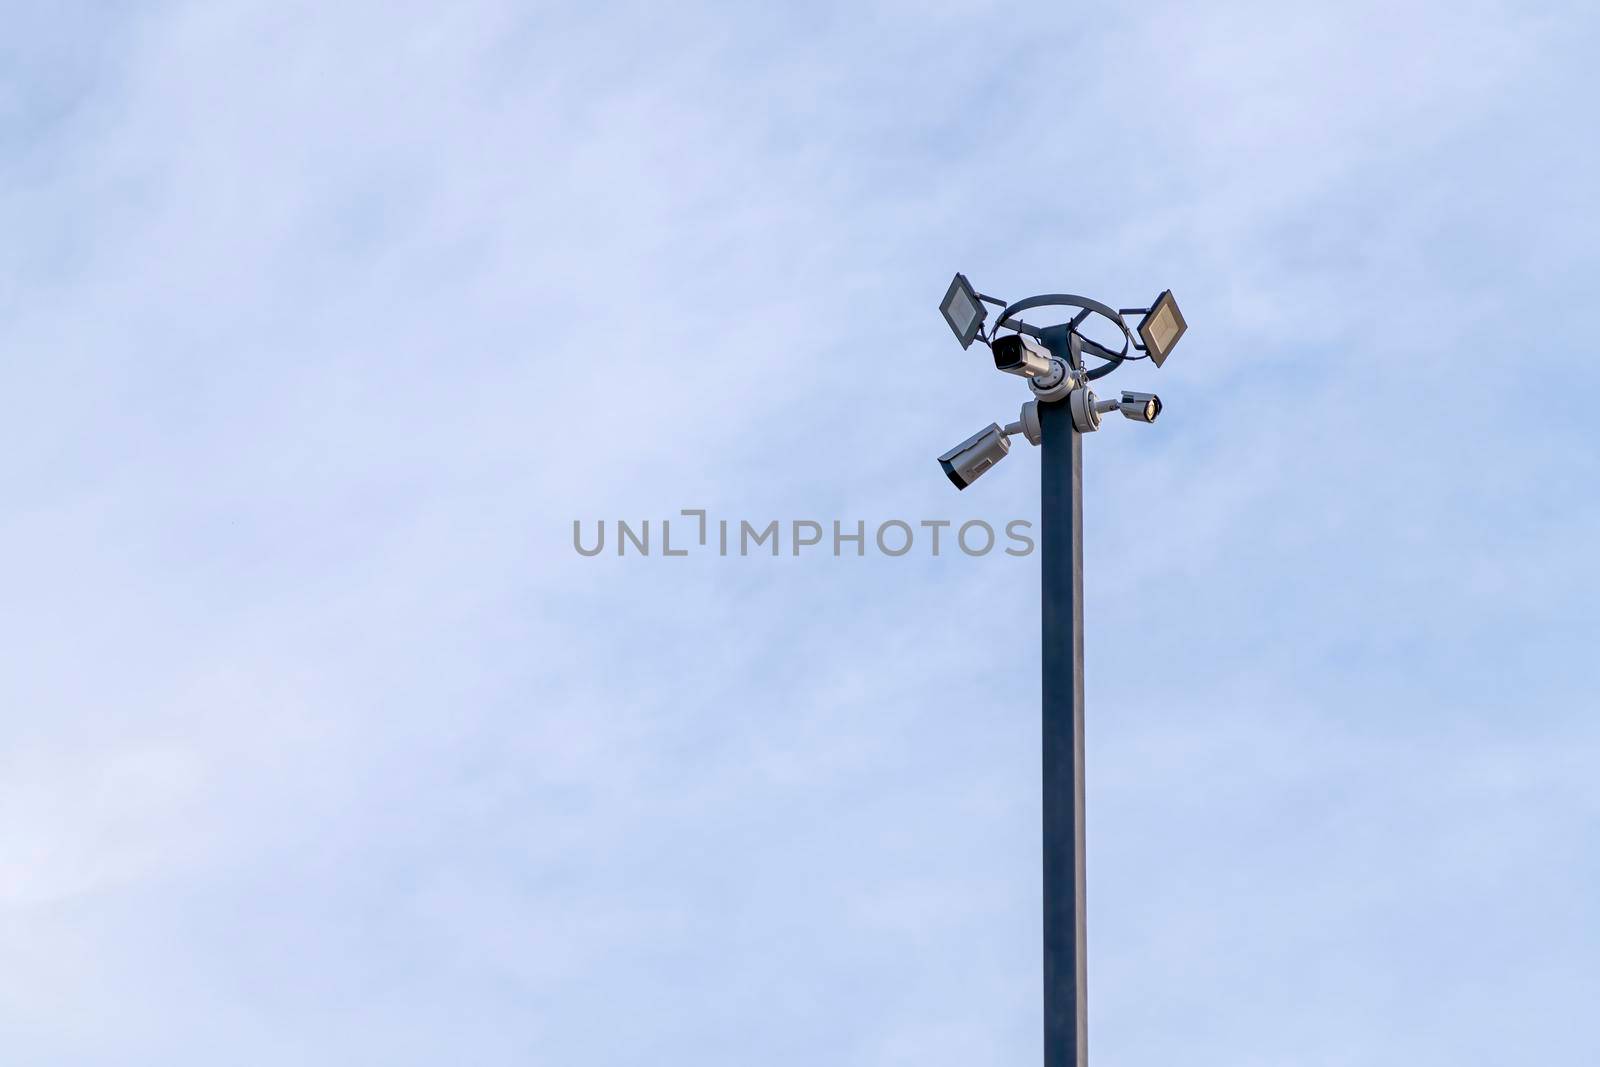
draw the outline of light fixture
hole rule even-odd
[[[956,273],[939,307],[942,314],[963,348],[968,348],[977,335],[987,314],[977,293],[961,273]]]
[[[1165,290],[1153,303],[1139,324],[1137,331],[1153,363],[1159,368],[1186,330],[1186,322],[1173,297],[1171,290]]]

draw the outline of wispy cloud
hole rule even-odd
[[[952,344],[932,305],[955,268],[1005,296],[1063,288],[1130,303],[1175,287],[1193,330],[1168,368],[1120,372],[1169,401],[1153,431],[1114,427],[1088,440],[1092,1037],[1099,1062],[1436,1063],[1590,1061],[1595,1045],[1570,1020],[1593,998],[1595,810],[1590,546],[1600,529],[1584,296],[1594,276],[1593,136],[1570,112],[1590,86],[1584,9],[1490,5],[1140,5],[1102,14],[910,5],[770,10],[474,3],[451,5],[162,5],[133,15],[23,20],[0,60],[20,74],[0,105],[5,601],[0,706],[0,1032],[17,1063],[250,1063],[1008,1063],[1038,1056],[1037,559],[580,559],[568,544],[572,519],[660,518],[694,506],[737,519],[1032,516],[1038,457],[1024,450],[956,498],[931,458],[1023,397]]]

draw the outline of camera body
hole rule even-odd
[[[960,490],[964,489],[1009,453],[1010,444],[1007,435],[998,424],[992,423],[939,457],[940,465],[951,482]]]
[[[1153,423],[1162,409],[1161,401],[1155,394],[1123,391],[1118,406],[1124,417],[1137,422]]]
[[[1048,350],[1036,342],[1020,334],[1013,334],[996,338],[990,346],[992,351],[996,369],[1030,379],[1044,378],[1050,374],[1052,367],[1052,358]]]

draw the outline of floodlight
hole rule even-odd
[[[986,312],[978,295],[962,273],[956,273],[940,305],[940,311],[964,349],[968,348],[976,336],[986,317]]]
[[[964,489],[1009,453],[1010,444],[1005,431],[997,424],[991,424],[939,457],[940,466],[958,490]]]
[[[1146,313],[1137,329],[1143,344],[1157,367],[1161,366],[1186,329],[1186,322],[1174,299],[1170,289],[1162,292]]]

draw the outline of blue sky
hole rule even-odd
[[[529,5],[462,3],[13,5],[0,55],[0,480],[0,641],[0,1046],[16,1064],[1020,1064],[1039,1059],[1038,557],[580,558],[570,524],[708,509],[714,519],[989,520],[1036,517],[1038,453],[1025,447],[958,496],[932,458],[985,423],[1013,419],[1022,392],[953,343],[934,306],[958,268],[987,293],[1088,292],[1125,307],[1174,288],[1191,330],[1166,368],[1128,367],[1114,381],[1165,398],[1156,428],[1116,425],[1086,440],[1091,1049],[1097,1065],[1595,1064],[1600,945],[1600,725],[1595,721],[1596,347],[1589,333],[1596,258],[1593,11],[1565,4],[858,5]]]

